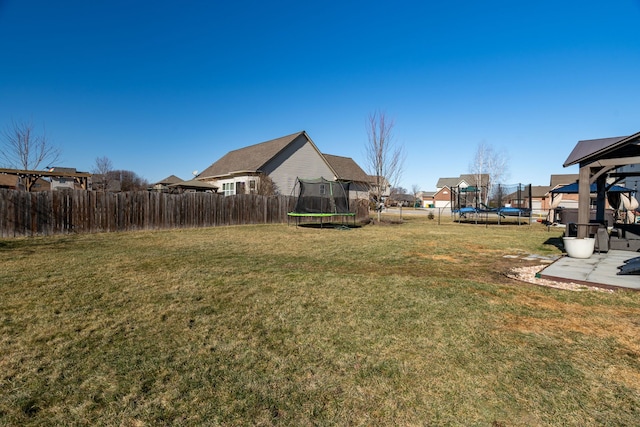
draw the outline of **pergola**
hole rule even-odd
[[[53,178],[69,178],[73,179],[75,183],[79,184],[84,191],[88,188],[88,181],[91,176],[90,173],[82,172],[56,171],[55,169],[48,171],[24,170],[0,168],[0,174],[14,175],[23,178],[26,184],[26,190],[30,191],[36,181],[40,178],[46,177]]]
[[[640,164],[640,132],[629,136],[579,141],[562,166],[566,167],[579,164],[578,197],[578,238],[588,237],[590,214],[590,200],[591,186],[595,183],[596,195],[596,222],[604,223],[607,186],[607,178],[614,178],[612,185],[630,176],[638,176],[638,173],[617,171],[621,167],[634,164]]]
[[[192,180],[179,182],[168,185],[169,189],[180,191],[190,191],[203,192],[207,191],[217,193],[219,187],[209,182],[197,180]]]

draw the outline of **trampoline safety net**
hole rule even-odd
[[[298,178],[297,185],[299,188],[298,197],[293,214],[325,214],[336,215],[349,213],[349,182],[330,181],[321,177],[316,179],[302,179]]]

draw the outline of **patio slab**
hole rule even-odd
[[[565,256],[561,258],[538,273],[541,278],[556,281],[572,282],[589,286],[623,289],[640,290],[640,275],[618,275],[619,267],[623,265],[626,260],[640,256],[640,253],[636,252],[616,250],[611,250],[605,253],[594,253],[589,259],[581,259]]]

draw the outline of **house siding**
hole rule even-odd
[[[451,191],[448,187],[444,187],[444,188],[438,191],[434,196],[434,207],[439,208],[451,207]]]
[[[318,152],[304,136],[302,134],[264,166],[263,172],[270,176],[278,188],[281,195],[291,195],[296,183],[296,178],[316,178],[323,177],[330,180],[335,180],[334,174],[325,161]]]
[[[349,198],[353,200],[362,199],[368,200],[369,198],[370,185],[368,183],[358,182],[354,182],[352,181],[350,185]]]

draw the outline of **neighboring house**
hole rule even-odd
[[[24,183],[22,178],[16,175],[6,174],[0,174],[0,188],[18,190],[25,191],[26,187]],[[41,178],[38,178],[32,186],[30,191],[47,191],[51,189],[51,183]]]
[[[436,193],[435,191],[420,191],[417,195],[418,199],[421,200],[422,207],[427,208],[434,208],[435,206],[435,202],[434,197]]]
[[[531,207],[534,214],[546,214],[551,208],[551,196],[549,192],[554,188],[550,186],[531,186]],[[528,194],[525,200],[525,206],[528,205]]]
[[[368,199],[371,186],[370,178],[352,158],[327,154],[322,154],[335,172],[337,180],[350,182],[350,199]]]
[[[577,209],[578,205],[578,194],[558,194],[553,197],[549,196],[549,204],[547,209],[554,209],[558,207],[574,209]],[[550,187],[549,191],[577,182],[579,178],[579,174],[554,174],[550,176]]]
[[[579,174],[552,174],[550,177],[550,184],[549,184],[552,188],[556,188],[559,186],[568,185],[577,182],[579,178]]]
[[[370,183],[370,193],[372,197],[377,197],[379,191],[378,190],[379,187],[378,182],[380,183],[380,194],[383,200],[387,198],[391,195],[391,186],[385,177],[374,175],[367,175]]]
[[[486,199],[488,188],[489,178],[489,174],[481,174],[479,183],[477,175],[473,174],[463,174],[458,177],[440,178],[436,185],[437,189],[437,193],[441,192],[441,194],[436,194],[439,200],[435,207],[445,207],[452,208],[457,207],[458,203],[465,206],[470,204],[474,206]],[[453,204],[451,198],[453,193],[457,194],[456,199]],[[471,199],[466,194],[474,194],[478,196]],[[460,194],[466,195],[464,201],[460,200]]]
[[[202,181],[194,179],[187,181],[182,181],[178,182],[168,185],[168,191],[173,193],[194,192],[200,192],[217,193],[219,188],[215,185],[210,182]]]
[[[411,194],[402,194],[398,193],[390,196],[388,205],[391,206],[414,207],[416,201],[416,197]]]
[[[422,192],[421,196],[424,208],[451,208],[451,192],[450,188],[446,185],[445,185],[434,192]]]
[[[208,182],[218,187],[224,195],[244,194],[256,192],[259,187],[261,176],[267,176],[272,180],[280,194],[287,195],[293,194],[297,178],[316,178],[323,177],[330,180],[338,180],[353,181],[357,184],[355,188],[364,188],[362,171],[352,159],[333,155],[323,155],[305,131],[296,133],[239,149],[230,151],[199,174],[196,180]]]
[[[445,187],[449,187],[449,189],[456,187],[462,188],[475,187],[487,187],[489,180],[489,174],[482,174],[479,183],[476,174],[463,174],[458,177],[443,178],[439,178],[436,186],[437,190],[439,190]]]
[[[74,175],[79,172],[74,168],[58,167],[54,167],[50,169],[49,168],[49,172],[60,174],[55,176],[51,176],[51,190],[79,189],[82,189],[82,183],[75,179]]]
[[[518,196],[514,193],[507,195],[505,203],[514,206],[520,205],[527,207],[530,205],[534,214],[542,215],[546,215],[549,210],[559,206],[562,201],[564,201],[565,208],[568,207],[572,208],[577,207],[577,196],[572,194],[558,195],[552,196],[551,190],[576,182],[578,178],[578,174],[558,174],[550,176],[550,185],[540,186],[531,185],[531,204],[529,204],[529,193],[528,186],[524,186],[523,192],[521,195],[521,200],[517,200]]]
[[[170,190],[169,186],[173,184],[177,184],[185,181],[174,175],[170,175],[162,180],[155,183],[151,185],[150,189],[151,191],[166,192]]]
[[[420,191],[418,194],[418,199],[421,200],[421,203],[424,208],[432,208],[445,207],[449,206],[450,202],[450,192],[449,188],[445,186],[439,190],[435,191]]]

